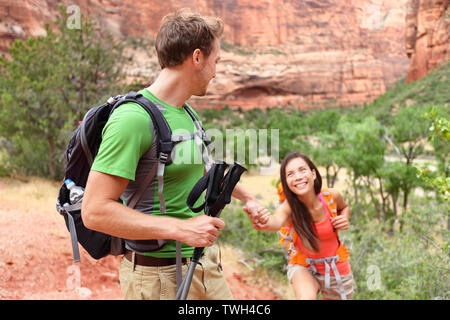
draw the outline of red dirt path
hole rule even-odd
[[[63,218],[56,213],[52,214],[38,210],[34,212],[15,210],[12,202],[6,201],[0,201],[0,299],[50,299],[87,299],[91,300],[102,299],[122,299],[118,278],[118,268],[120,257],[107,257],[98,261],[90,258],[81,246],[81,263],[77,264],[78,268],[73,266],[72,254],[69,236],[65,226]],[[227,265],[227,261],[222,261],[225,275],[235,299],[262,300],[280,299],[271,290],[255,286],[245,280],[238,271]],[[76,283],[78,269],[81,281],[77,287]]]

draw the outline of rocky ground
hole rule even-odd
[[[34,181],[25,183],[0,180],[0,299],[23,299],[38,300],[45,299],[49,300],[58,299],[122,299],[118,277],[118,265],[121,258],[110,256],[97,261],[89,257],[87,253],[81,248],[81,263],[73,264],[69,234],[66,228],[62,217],[55,211],[54,202],[58,185],[47,181]],[[222,258],[224,271],[228,282],[235,299],[260,300],[272,300],[281,298],[274,290],[266,284],[256,282],[249,278],[244,266],[238,263],[228,254]]]

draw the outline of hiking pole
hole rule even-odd
[[[192,256],[190,264],[184,279],[183,280],[178,290],[176,295],[175,300],[186,300],[190,287],[195,269],[203,253],[204,247],[196,247],[194,250],[193,256]]]
[[[224,162],[217,162],[208,172],[205,176],[200,179],[194,187],[188,197],[187,203],[191,211],[198,212],[203,208],[206,215],[214,217],[219,217],[221,212],[225,206],[231,202],[231,195],[243,172],[248,170],[236,161],[233,166],[228,170],[227,174],[223,178],[224,169],[229,166]],[[196,267],[203,253],[204,247],[195,247],[188,270],[185,277],[179,287],[175,299],[178,300],[185,300],[188,294],[191,284],[193,275]],[[199,207],[193,209],[193,205],[205,189],[207,189],[204,203]]]

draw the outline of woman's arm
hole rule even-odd
[[[263,231],[274,232],[278,231],[281,227],[287,225],[290,221],[291,209],[286,200],[276,209],[273,215],[265,208],[259,210],[257,214],[249,215],[253,228],[259,231]]]
[[[336,204],[337,214],[337,216],[332,219],[332,223],[335,229],[340,230],[347,230],[349,226],[350,207],[349,209],[349,207],[342,197],[338,190],[330,188],[329,190],[331,193],[334,200]]]

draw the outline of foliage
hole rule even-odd
[[[450,62],[437,68],[422,79],[411,83],[401,82],[373,102],[361,107],[304,111],[283,106],[261,110],[234,110],[226,106],[219,110],[203,110],[199,112],[206,130],[218,130],[222,132],[222,154],[231,149],[234,161],[240,156],[238,144],[244,143],[244,165],[253,166],[248,152],[256,150],[258,158],[262,155],[257,145],[253,145],[249,135],[252,130],[279,130],[279,160],[293,150],[310,155],[317,164],[326,169],[325,180],[330,188],[340,181],[346,186],[341,192],[351,208],[350,230],[340,233],[342,238],[351,248],[350,260],[357,285],[356,299],[449,299],[449,183],[449,176]],[[9,49],[10,59],[0,58],[0,175],[16,172],[44,176],[60,177],[63,165],[62,156],[69,134],[90,106],[94,106],[118,90],[122,76],[120,67],[124,59],[122,47],[108,35],[100,34],[90,19],[82,17],[79,30],[66,28],[67,15],[61,6],[60,19],[52,26],[46,26],[46,36],[15,41]],[[221,239],[243,249],[254,258],[255,264],[283,273],[286,260],[276,234],[254,231],[238,203],[233,201],[222,213],[228,227],[222,232]],[[222,43],[223,49],[243,55],[250,55],[246,48]],[[141,46],[141,41],[135,40],[134,46]],[[273,142],[269,134],[267,146]]]
[[[235,247],[244,249],[243,250],[252,256],[252,261],[255,266],[271,269],[279,273],[283,272],[286,260],[285,252],[281,251],[278,242],[277,233],[259,232],[253,229],[250,222],[239,203],[234,198],[231,204],[224,208],[221,217],[225,221],[226,225],[220,236],[220,240],[230,244]]]
[[[448,274],[449,268],[448,231],[440,228],[447,218],[442,212],[448,212],[449,208],[448,204],[428,199],[415,198],[410,210],[404,212],[404,224],[403,231],[395,236],[385,232],[382,225],[375,222],[357,221],[361,218],[352,213],[351,227],[344,235],[351,248],[350,262],[357,285],[355,299],[449,299],[450,295]],[[429,203],[432,202],[432,210]]]
[[[439,108],[434,107],[430,107],[428,111],[421,116],[426,119],[430,120],[432,124],[429,129],[430,133],[428,140],[432,142],[436,151],[436,157],[439,162],[439,172],[432,172],[427,168],[417,168],[418,172],[418,176],[435,188],[444,197],[445,201],[450,199],[450,176],[449,178],[450,168],[448,156],[450,153],[450,133],[449,129],[450,125],[450,121],[442,116],[438,115]]]
[[[448,186],[449,157],[448,132],[450,95],[449,90],[450,68],[448,63],[418,81],[409,84],[400,83],[375,101],[361,108],[337,108],[307,112],[286,108],[247,111],[226,109],[223,114],[216,111],[203,111],[213,126],[227,128],[237,125],[243,128],[280,128],[280,160],[290,151],[300,151],[310,155],[315,163],[326,169],[326,181],[329,186],[342,179],[342,171],[346,172],[346,181],[339,181],[347,187],[340,190],[351,209],[350,229],[339,233],[341,238],[351,249],[350,260],[356,283],[355,299],[450,299],[449,261],[450,207],[445,191]],[[259,265],[265,265],[284,276],[286,262],[283,249],[279,246],[277,236],[273,233],[256,232],[239,206],[235,203],[224,209],[223,217],[228,227],[222,232],[221,239],[244,250]],[[430,104],[436,107],[429,109]]]
[[[7,151],[8,157],[6,167],[10,170],[21,171],[25,174],[31,174],[54,177],[61,176],[63,154],[70,131],[73,130],[88,108],[93,106],[117,90],[121,74],[119,66],[123,60],[122,47],[108,35],[99,35],[90,19],[81,17],[80,29],[70,29],[66,26],[67,14],[61,5],[60,10],[60,19],[55,22],[55,26],[46,25],[46,35],[24,40],[17,39],[9,49],[10,59],[0,58],[0,104],[1,108],[0,127],[0,135],[11,141],[12,147]]]
[[[371,103],[365,105],[361,113],[362,116],[374,116],[377,120],[386,125],[389,125],[393,115],[400,109],[411,106],[420,105],[420,106],[439,105],[448,108],[450,104],[450,92],[448,89],[450,86],[450,63],[448,63],[434,68],[434,70],[421,79],[407,84],[402,78],[393,88],[377,98]]]

